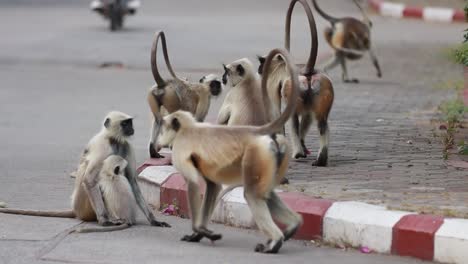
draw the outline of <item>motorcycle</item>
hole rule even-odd
[[[91,10],[96,12],[103,16],[104,18],[109,20],[109,27],[111,31],[115,31],[121,29],[122,29],[125,15],[134,15],[141,4],[139,0],[93,0],[90,5]]]

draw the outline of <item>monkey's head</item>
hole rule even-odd
[[[113,112],[108,113],[105,119],[104,124],[104,129],[106,133],[113,137],[117,139],[121,139],[132,136],[134,134],[133,121],[133,117],[121,112],[115,111],[111,111]]]
[[[158,140],[158,148],[167,147],[172,146],[173,142],[178,134],[181,130],[194,125],[196,121],[192,114],[189,112],[180,110],[165,116],[162,120],[161,131]]]
[[[216,97],[216,96],[220,95],[223,89],[223,84],[222,84],[220,79],[219,76],[218,76],[214,74],[208,74],[210,75],[203,76],[199,81],[199,83],[204,84],[209,88],[209,91],[211,95]]]
[[[113,179],[116,177],[124,175],[124,171],[128,164],[128,163],[125,159],[120,156],[116,155],[111,155],[103,161],[103,165],[102,170],[104,173],[104,175]]]
[[[270,69],[275,69],[277,66],[282,65],[286,66],[286,65],[282,56],[278,54],[272,60]],[[263,74],[263,70],[266,59],[266,57],[264,56],[257,55],[257,58],[259,62],[259,66],[257,72],[261,75]]]
[[[249,59],[245,58],[243,58],[235,61],[227,65],[223,64],[224,72],[222,80],[223,80],[223,84],[226,85],[228,81],[230,82],[231,86],[235,86],[241,82],[242,81],[249,78],[255,78],[255,74],[254,70],[253,65]]]

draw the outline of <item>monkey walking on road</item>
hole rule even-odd
[[[340,64],[342,69],[342,80],[345,82],[359,83],[359,80],[355,78],[349,78],[346,64],[346,60],[357,60],[362,58],[364,54],[368,52],[371,58],[373,64],[377,71],[377,76],[381,78],[382,74],[378,60],[371,44],[370,29],[372,27],[372,23],[365,12],[357,1],[358,0],[353,0],[363,15],[363,21],[351,17],[337,18],[333,17],[323,11],[318,5],[316,0],[312,0],[313,5],[317,11],[323,18],[331,23],[331,27],[327,27],[324,32],[325,38],[329,45],[333,48],[335,52],[334,56],[324,68],[325,72]]]
[[[159,31],[156,35],[151,50],[151,66],[156,85],[152,87],[148,94],[147,98],[153,117],[149,149],[150,157],[155,158],[161,158],[163,157],[155,147],[160,130],[160,122],[163,116],[168,113],[172,113],[178,110],[183,110],[191,112],[195,116],[196,120],[200,122],[204,121],[210,106],[210,99],[221,94],[222,90],[221,80],[216,75],[212,74],[202,77],[198,83],[192,83],[177,77],[171,66],[167,50],[165,35],[163,31]],[[157,64],[157,52],[159,39],[161,39],[164,58],[168,69],[173,79],[164,80],[159,72]]]
[[[291,94],[284,112],[275,120],[261,126],[234,126],[214,125],[197,122],[190,113],[183,111],[178,111],[164,117],[161,123],[161,133],[158,143],[162,146],[173,146],[172,155],[174,167],[184,175],[188,188],[188,201],[191,213],[193,233],[182,238],[183,241],[198,242],[205,237],[213,241],[222,238],[221,234],[215,233],[207,228],[208,222],[216,205],[217,197],[221,190],[221,185],[226,184],[230,186],[242,184],[244,188],[244,195],[259,229],[267,235],[268,239],[265,244],[258,244],[254,251],[266,253],[277,253],[284,242],[293,236],[303,221],[301,216],[290,209],[283,203],[274,190],[286,173],[289,160],[289,147],[284,136],[275,134],[281,131],[284,125],[294,111],[297,101],[297,95],[298,79],[296,70],[290,63],[288,51],[276,49],[271,51],[265,62],[265,75],[262,81],[262,92],[266,94],[266,84],[268,77],[272,58],[278,54],[282,55],[287,66],[291,81]],[[204,179],[207,187],[202,204],[200,198],[199,179]],[[262,102],[267,110],[270,106],[270,100],[265,95]],[[273,217],[286,226],[282,232],[273,220]]]

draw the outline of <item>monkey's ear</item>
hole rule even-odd
[[[258,61],[262,64],[265,62],[266,58],[262,56],[258,55],[257,54]]]
[[[115,175],[119,174],[120,170],[120,166],[116,166],[114,169],[114,174],[117,174]]]
[[[104,127],[109,128],[111,120],[109,119],[111,118],[106,118],[105,122],[104,123]]]
[[[178,119],[177,118],[173,118],[171,122],[171,125],[173,129],[177,132],[180,128],[180,123]]]
[[[240,64],[238,66],[237,64],[236,70],[240,76],[243,76],[245,74],[245,70],[243,66]]]

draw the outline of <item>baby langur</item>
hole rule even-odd
[[[178,78],[173,70],[169,60],[164,32],[161,31],[156,34],[151,51],[151,65],[153,76],[157,84],[152,87],[148,94],[147,99],[153,115],[153,121],[149,146],[149,153],[152,158],[162,158],[163,156],[158,153],[159,149],[155,148],[160,129],[160,121],[165,114],[174,112],[178,110],[183,110],[191,112],[198,121],[202,122],[205,118],[208,112],[210,105],[210,100],[212,96],[217,97],[222,91],[222,86],[221,81],[216,75],[212,74],[201,78],[198,84]],[[161,38],[164,57],[168,69],[173,79],[168,80],[164,80],[159,72],[157,64],[157,51],[159,39]]]
[[[230,186],[242,184],[244,188],[244,196],[247,201],[257,225],[268,237],[267,243],[257,245],[254,251],[268,253],[277,253],[284,241],[292,237],[302,223],[302,217],[291,210],[283,203],[274,190],[286,173],[289,160],[289,148],[284,136],[274,134],[280,131],[293,112],[297,101],[297,90],[298,84],[297,73],[291,64],[287,51],[276,49],[271,51],[265,62],[266,73],[262,82],[262,91],[266,95],[266,85],[271,59],[277,54],[281,54],[286,62],[291,79],[291,86],[289,100],[284,112],[275,120],[261,126],[234,126],[214,125],[197,122],[190,113],[183,111],[178,111],[163,118],[161,134],[158,143],[163,146],[173,146],[172,152],[173,164],[184,176],[188,187],[188,202],[190,207],[193,233],[182,238],[183,241],[198,242],[205,237],[213,241],[222,238],[221,234],[217,234],[207,228],[208,222],[216,205],[217,197],[220,192],[222,183]],[[202,204],[200,199],[199,182],[200,178],[206,182],[206,190]],[[282,232],[273,220],[273,217],[286,226]],[[270,100],[266,96],[262,99],[265,106],[269,110]]]
[[[11,209],[0,209],[0,212],[27,215],[57,217],[77,218],[84,221],[97,221],[102,226],[122,224],[122,219],[118,219],[114,215],[110,214],[105,202],[106,198],[108,204],[115,204],[120,201],[110,201],[111,196],[105,198],[99,184],[101,168],[105,165],[105,161],[109,156],[118,155],[128,163],[121,173],[126,177],[136,202],[147,218],[151,225],[158,226],[169,227],[167,223],[158,221],[149,209],[147,204],[144,199],[136,179],[136,163],[134,151],[128,139],[134,134],[132,117],[121,112],[113,111],[107,115],[103,124],[101,131],[92,138],[87,145],[80,159],[75,181],[75,187],[71,199],[71,210],[63,211],[42,211]]]
[[[227,94],[219,112],[217,122],[218,124],[229,125],[250,125],[257,126],[266,124],[270,119],[263,103],[263,97],[260,85],[260,80],[250,60],[244,58],[222,66],[224,67],[223,84],[225,85],[229,82],[231,87]]]
[[[353,0],[363,15],[363,21],[351,17],[335,18],[325,13],[318,5],[316,0],[312,0],[314,6],[318,13],[325,19],[331,23],[331,27],[327,27],[324,32],[325,38],[329,45],[333,48],[335,52],[334,56],[324,68],[325,72],[340,64],[342,69],[342,78],[344,82],[350,82],[357,83],[360,81],[355,78],[349,78],[346,64],[346,60],[359,60],[367,51],[369,54],[373,64],[377,71],[377,75],[380,79],[382,75],[378,60],[371,44],[370,29],[372,27],[372,23],[365,12],[357,1],[358,0]]]
[[[318,129],[320,136],[320,148],[317,155],[317,159],[313,163],[313,165],[320,166],[326,166],[328,161],[328,145],[329,139],[328,116],[332,108],[334,97],[334,92],[331,80],[324,74],[315,70],[315,66],[317,55],[318,40],[316,27],[314,18],[310,7],[306,0],[292,0],[288,9],[286,18],[285,41],[285,46],[288,51],[290,48],[290,31],[292,12],[297,2],[302,4],[308,17],[310,32],[312,41],[308,60],[301,72],[299,79],[300,80],[298,105],[288,124],[292,146],[293,146],[292,157],[297,159],[306,157],[309,153],[305,145],[304,139],[308,131],[313,120],[316,120]],[[275,56],[272,60],[272,66],[269,73],[272,77],[268,81],[268,95],[273,103],[271,107],[271,112],[274,117],[280,114],[282,97],[287,99],[290,94],[290,83],[288,83],[289,76],[287,70],[287,65],[281,56]],[[264,67],[265,58],[259,56],[260,65],[259,68],[259,73],[263,74],[267,73]]]
[[[136,201],[131,190],[131,187],[124,174],[126,168],[128,164],[126,160],[119,156],[115,155],[112,155],[104,160],[102,168],[99,174],[99,180],[98,185],[102,192],[103,196],[104,204],[108,211],[111,218],[120,220],[123,224],[112,227],[88,228],[81,228],[76,231],[82,233],[99,232],[121,230],[129,227],[135,223],[136,209]]]

